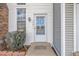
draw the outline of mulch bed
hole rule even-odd
[[[16,51],[10,51],[9,49],[5,49],[1,51],[0,52],[0,56],[25,56],[26,55],[26,51],[28,51],[24,48],[20,49]]]

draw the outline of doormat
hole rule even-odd
[[[46,49],[48,47],[44,46],[36,46],[33,48],[37,50],[40,49]]]

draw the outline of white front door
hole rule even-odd
[[[35,34],[34,32],[35,38],[35,42],[46,42],[47,41],[46,34],[46,22],[47,18],[46,20],[46,15],[34,15],[34,17],[35,21],[34,19],[35,27]]]

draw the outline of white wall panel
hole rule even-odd
[[[34,14],[37,13],[47,13],[48,17],[47,15],[47,42],[50,42],[52,46],[53,36],[53,4],[49,3],[38,3],[40,4],[36,3],[32,4],[34,3],[26,3],[26,42],[25,44],[29,44],[28,45],[32,42],[34,42]],[[16,13],[16,9],[18,6],[16,4],[12,3],[8,3],[9,13],[9,31],[11,32],[12,31],[16,31],[17,29],[17,22]],[[28,17],[31,17],[31,22],[28,21]],[[25,6],[23,6],[24,7],[25,9]],[[21,7],[22,7],[22,6],[21,5]]]

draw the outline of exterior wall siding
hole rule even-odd
[[[26,40],[25,45],[29,45],[32,43],[30,42],[35,42],[35,38],[34,37],[35,33],[34,35],[34,29],[35,27],[34,22],[35,18],[34,20],[34,14],[39,13],[46,13],[47,15],[47,22],[46,20],[47,24],[47,41],[45,42],[49,42],[51,45],[52,47],[53,41],[52,43],[53,39],[53,16],[52,18],[53,14],[53,4],[51,3],[25,3],[27,4],[23,6],[21,5],[18,6],[16,3],[8,3],[7,6],[8,4],[9,12],[9,26],[8,24],[9,30],[8,28],[9,32],[16,31],[17,29],[17,19],[16,8],[26,8]],[[28,19],[30,16],[31,20],[29,23]]]
[[[61,54],[61,4],[59,3],[54,3],[53,6],[53,43],[54,47],[57,51],[60,56]]]

